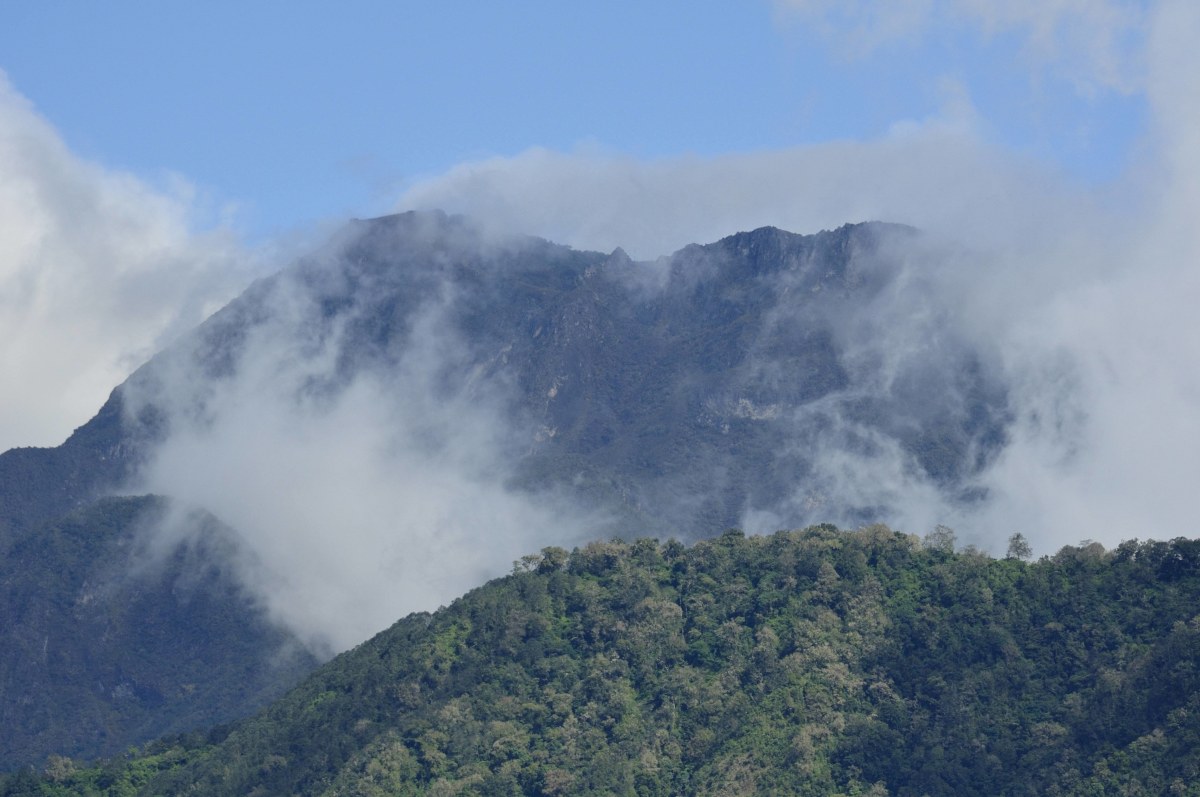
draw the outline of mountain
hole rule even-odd
[[[146,365],[115,393],[105,411],[68,441],[106,458],[103,469],[111,482],[173,432],[221,423],[221,391],[265,370],[296,401],[331,402],[366,374],[398,393],[395,410],[412,414],[396,374],[425,382],[423,401],[484,403],[497,411],[488,421],[506,427],[501,453],[509,486],[529,491],[564,490],[576,501],[611,512],[646,531],[692,537],[712,535],[762,512],[786,527],[832,519],[866,522],[887,514],[884,496],[838,496],[838,476],[824,471],[818,455],[828,449],[867,461],[894,458],[898,471],[936,486],[951,503],[980,499],[970,481],[1002,446],[1009,417],[1004,381],[987,346],[957,329],[910,261],[921,256],[920,236],[911,228],[867,222],[805,237],[769,227],[681,250],[656,262],[633,262],[623,253],[580,252],[539,239],[489,236],[463,218],[411,213],[356,223],[324,251],[253,287],[182,342]]]
[[[905,496],[895,486],[916,483],[953,507],[984,500],[973,480],[1003,447],[1010,419],[1005,382],[994,351],[956,323],[921,267],[934,256],[916,230],[868,222],[806,236],[764,227],[643,263],[623,253],[581,252],[537,238],[494,235],[463,218],[437,213],[410,213],[353,223],[322,249],[262,281],[130,375],[93,418],[56,449],[15,449],[0,455],[0,612],[6,631],[0,767],[26,763],[53,752],[83,757],[112,752],[169,731],[232,718],[259,705],[328,653],[329,633],[371,608],[371,632],[413,606],[445,602],[525,550],[617,534],[698,540],[738,525],[758,531],[830,520],[853,525],[891,516]],[[217,517],[180,527],[193,504]],[[156,549],[158,569],[145,570],[134,556]],[[274,668],[282,652],[306,647],[312,652]],[[358,560],[333,567],[336,554],[359,549]],[[330,479],[350,493],[329,498]],[[402,598],[373,593],[409,586]]]
[[[117,488],[131,473],[126,441],[122,437],[120,400],[115,394],[89,423],[79,429],[63,444],[55,448],[19,448],[0,453],[0,553],[5,553],[43,522],[79,508],[94,499]]]
[[[41,778],[25,772],[0,787],[4,795],[146,794],[265,795],[501,794],[871,794],[876,795],[1195,794],[1200,760],[1200,542],[1127,542],[1109,553],[1097,544],[1069,547],[1036,563],[964,553],[875,526],[851,532],[827,526],[752,538],[735,531],[688,547],[672,541],[598,542],[570,552],[555,547],[517,562],[512,575],[492,582],[432,614],[417,613],[329,663],[258,716],[219,730],[162,740],[132,757],[89,769],[56,758]]]
[[[623,253],[580,252],[538,239],[488,236],[465,219],[434,213],[410,213],[354,223],[323,250],[253,287],[189,336],[151,360],[116,390],[98,414],[56,449],[15,449],[0,455],[0,546],[5,547],[42,521],[131,482],[171,429],[203,417],[219,384],[242,377],[267,332],[291,348],[268,353],[306,365],[295,392],[329,396],[363,373],[393,373],[430,328],[454,341],[454,349],[429,355],[438,396],[471,391],[500,397],[507,422],[523,435],[507,453],[517,463],[514,484],[535,490],[557,481],[605,505],[619,505],[644,525],[672,533],[704,536],[741,523],[748,512],[770,510],[788,526],[835,516],[868,521],[887,507],[840,503],[809,453],[828,446],[865,458],[894,447],[904,469],[939,486],[951,500],[977,500],[969,481],[1003,444],[1008,416],[1005,386],[991,352],[955,327],[931,290],[918,308],[908,302],[923,290],[920,271],[908,262],[921,255],[916,230],[878,223],[855,224],[805,237],[769,227],[683,250],[654,262],[634,263]]]

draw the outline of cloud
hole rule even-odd
[[[620,246],[637,259],[663,256],[689,243],[715,240],[733,232],[771,225],[795,231],[814,231],[855,221],[881,219],[923,227],[960,231],[995,242],[997,238],[1039,235],[1041,226],[1029,218],[1028,201],[1050,206],[1072,192],[1031,162],[990,149],[971,126],[969,104],[954,93],[944,116],[897,124],[887,136],[870,142],[839,142],[780,150],[703,158],[690,156],[647,161],[606,153],[561,153],[536,147],[518,155],[462,164],[443,175],[412,185],[397,204],[400,208],[442,209],[466,214],[500,230],[522,230],[581,248],[608,251]],[[1072,203],[1087,203],[1087,198],[1075,191]]]
[[[965,31],[989,41],[1005,37],[1017,38],[1025,66],[1035,74],[1049,73],[1068,81],[1085,94],[1107,89],[1127,93],[1144,89],[1144,38],[1150,14],[1145,3],[1134,0],[1012,0],[1000,4],[986,0],[901,0],[884,4],[863,0],[775,0],[776,16],[785,23],[798,22],[811,25],[849,57],[866,58],[887,45],[908,44]]]
[[[917,247],[899,251],[893,290],[836,329],[862,391],[909,391],[932,362],[930,381],[956,389],[937,365],[954,366],[961,342],[984,352],[988,373],[1007,387],[1013,421],[1004,451],[968,485],[987,499],[963,503],[917,471],[895,439],[871,431],[835,403],[803,410],[826,415],[819,435],[798,441],[821,453],[807,482],[775,505],[748,507],[745,522],[754,531],[790,524],[797,518],[848,520],[841,507],[884,507],[880,519],[917,534],[945,522],[967,541],[1001,553],[1009,534],[1021,530],[1042,554],[1087,537],[1104,541],[1188,533],[1194,515],[1189,480],[1200,468],[1200,325],[1191,320],[1198,289],[1194,147],[1185,131],[1197,108],[1176,65],[1188,62],[1186,31],[1195,21],[1176,5],[1155,15],[1146,64],[1155,122],[1135,171],[1100,193],[988,142],[965,86],[949,92],[945,111],[929,119],[899,120],[886,136],[777,151],[645,161],[602,151],[557,152],[537,147],[515,156],[467,163],[411,186],[399,205],[466,213],[492,231],[536,234],[591,250],[623,248],[642,259],[767,223],[805,233],[867,218],[906,222],[929,232]],[[299,631],[314,648],[344,649],[410,610],[434,608],[544,544],[572,545],[606,528],[560,497],[511,490],[514,451],[535,431],[512,425],[503,380],[449,378],[471,360],[444,313],[454,300],[446,285],[420,292],[418,320],[404,344],[346,370],[349,353],[361,358],[353,314],[332,322],[323,302],[357,284],[364,297],[379,294],[363,276],[328,268],[345,254],[335,245],[298,274],[259,288],[269,307],[222,379],[192,382],[196,371],[164,369],[164,383],[146,399],[171,408],[173,431],[140,485],[209,509],[240,533],[246,579],[275,618]],[[940,397],[934,405],[952,412],[963,396]]]
[[[1159,3],[1149,23],[1148,90],[1154,113],[1143,170],[1129,179],[1132,186],[1152,178],[1154,190],[1130,189],[1141,197],[1126,233],[1101,250],[1081,251],[1075,246],[1056,252],[1046,267],[1059,267],[1066,258],[1087,259],[1089,270],[1022,315],[1022,326],[1011,333],[1007,347],[1023,413],[1012,445],[990,478],[997,496],[987,520],[993,525],[1025,523],[1042,528],[1045,541],[1060,545],[1087,536],[1110,543],[1122,538],[1194,535],[1195,512],[1188,482],[1200,464],[1200,328],[1193,311],[1200,299],[1200,239],[1193,221],[1200,216],[1200,198],[1195,189],[1200,173],[1195,138],[1187,128],[1200,114],[1200,93],[1182,75],[1194,74],[1200,63],[1189,43],[1200,30],[1200,14],[1191,3]],[[1103,232],[1082,224],[1065,209],[1053,218],[1101,238]]]
[[[874,5],[884,15],[866,18],[866,4],[780,3],[781,13],[817,14],[834,36],[847,29],[861,54],[936,33],[939,25],[968,25],[988,36],[1018,35],[1031,69],[1049,69],[1086,90],[1146,91],[1153,122],[1130,174],[1098,190],[1073,183],[1050,167],[995,147],[965,85],[950,85],[943,111],[927,119],[899,119],[884,137],[768,151],[647,161],[596,149],[562,153],[542,148],[465,164],[411,185],[397,205],[465,213],[497,231],[531,233],[592,250],[623,248],[642,259],[766,224],[805,233],[872,218],[925,229],[935,244],[902,257],[901,290],[841,330],[845,341],[882,346],[878,374],[863,360],[868,387],[888,390],[944,324],[992,353],[990,367],[1008,386],[1014,423],[1006,450],[977,480],[986,502],[958,504],[917,474],[893,440],[871,435],[836,407],[813,408],[830,413],[813,481],[776,506],[750,507],[746,523],[762,531],[824,505],[889,506],[887,521],[918,534],[944,521],[963,539],[1001,551],[1007,535],[1020,529],[1045,553],[1063,543],[1191,533],[1190,479],[1200,468],[1200,325],[1192,320],[1200,291],[1199,188],[1194,42],[1200,23],[1189,4],[1053,3],[992,5],[959,0]],[[314,285],[283,279],[270,291],[268,321],[254,329],[223,379],[211,380],[166,359],[158,391],[145,397],[169,409],[174,430],[138,485],[208,509],[241,533],[246,578],[272,613],[318,647],[345,648],[412,609],[433,608],[540,546],[582,540],[604,526],[551,495],[528,495],[508,489],[514,445],[531,431],[510,426],[502,381],[445,384],[446,369],[466,357],[443,313],[448,296],[425,296],[411,345],[393,352],[389,367],[346,370],[351,319],[328,326]],[[3,433],[15,442],[46,442],[87,417],[134,363],[220,302],[245,275],[244,253],[223,231],[195,234],[187,186],[169,192],[84,161],[6,84],[0,91],[0,362],[4,370]],[[945,316],[921,315],[936,304]]]
[[[93,414],[113,387],[154,350],[225,302],[245,280],[249,259],[229,234],[220,229],[198,234],[189,225],[196,202],[191,188],[176,178],[168,188],[156,188],[131,175],[107,169],[74,155],[55,130],[0,74],[0,450],[19,445],[55,445]]]

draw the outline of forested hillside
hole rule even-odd
[[[492,582],[433,614],[416,614],[334,660],[262,714],[228,728],[161,741],[130,757],[87,770],[56,757],[40,778],[29,772],[9,778],[0,794],[390,795],[395,794],[874,794],[909,795],[1200,794],[1200,541],[1126,542],[1111,552],[1088,542],[1033,563],[955,551],[945,529],[924,542],[877,525],[848,533],[825,526],[757,538],[734,532],[688,547],[675,542],[599,542],[570,552],[552,547],[516,562],[512,575]]]
[[[317,661],[284,630],[271,623],[239,582],[231,553],[238,543],[232,532],[201,511],[183,520],[190,534],[152,547],[152,529],[169,509],[169,502],[156,496],[108,498],[36,528],[0,559],[0,625],[5,631],[0,657],[0,769],[43,760],[48,751],[77,756],[111,755],[160,735],[237,718],[278,695],[314,668]]]

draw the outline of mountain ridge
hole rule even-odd
[[[867,272],[838,270],[855,257],[855,249],[875,249],[884,235],[915,236],[912,227],[868,221],[806,236],[768,227],[734,234],[708,245],[691,245],[656,261],[621,263],[601,253],[580,252],[530,236],[507,238],[497,247],[520,252],[519,258],[500,259],[502,268],[519,269],[519,262],[551,262],[559,275],[504,297],[513,305],[537,301],[535,292],[551,291],[568,300],[556,314],[540,321],[562,331],[562,346],[544,350],[578,381],[586,378],[580,369],[565,365],[570,358],[637,373],[639,364],[627,361],[606,364],[598,352],[580,350],[567,338],[571,327],[588,324],[600,339],[617,339],[615,327],[600,331],[598,313],[616,313],[621,323],[658,324],[668,341],[675,331],[714,351],[711,359],[693,366],[703,370],[735,365],[752,351],[756,331],[736,322],[740,308],[757,303],[760,312],[795,294],[873,290]],[[363,317],[375,326],[356,339],[356,352],[344,351],[336,368],[347,372],[357,367],[350,359],[380,358],[405,332],[388,327],[408,317],[447,274],[478,288],[481,275],[464,269],[462,258],[478,260],[483,234],[459,216],[411,213],[353,222],[337,258],[348,267],[332,276],[320,258],[303,259],[291,269],[257,281],[240,297],[205,321],[194,335],[151,359],[115,390],[97,416],[77,429],[61,447],[20,455],[30,460],[78,459],[78,477],[62,478],[63,494],[32,512],[43,518],[129,480],[143,463],[144,453],[163,436],[168,419],[152,397],[133,411],[125,404],[134,387],[153,393],[154,369],[183,346],[191,345],[187,365],[212,381],[229,375],[241,336],[262,322],[263,300],[287,273],[315,293],[324,314],[343,312],[358,287],[354,283],[375,274],[384,284],[370,286],[387,300]],[[643,302],[632,318],[618,309],[622,303],[636,302],[646,274],[635,275],[633,287],[606,273],[663,269],[667,270],[661,289],[676,296],[673,319],[663,319],[662,302]],[[833,354],[828,353],[798,366],[819,371],[809,387],[799,383],[791,398],[802,403],[847,385]],[[496,308],[484,306],[457,320],[474,326],[477,340],[489,333],[521,348],[520,320],[510,318],[506,329],[482,319]],[[543,373],[520,375],[527,398],[554,390],[554,376]],[[783,285],[782,298],[772,295],[778,285],[754,285],[767,274],[801,273],[796,285]],[[554,429],[562,428],[567,412],[547,409],[528,422]],[[703,524],[712,533],[740,521],[741,506],[724,509],[719,520]],[[941,478],[953,479],[955,466],[923,464]],[[709,331],[687,329],[687,315],[702,315]],[[818,351],[827,332],[818,326],[807,331]],[[835,267],[820,273],[804,257],[829,260]],[[627,350],[653,342],[644,337],[618,343]],[[397,264],[421,264],[414,274],[393,272]],[[0,472],[0,483],[21,482],[29,477]],[[476,367],[494,359],[494,352],[475,352]],[[510,360],[536,356],[538,348],[527,346]],[[778,341],[763,340],[764,349],[787,347]],[[3,503],[6,515],[21,503],[12,499]],[[418,300],[395,293],[402,283]],[[594,433],[603,440],[613,432],[597,427]],[[759,381],[758,389],[779,378],[768,375]],[[999,406],[996,397],[983,396],[982,403]],[[729,335],[726,345],[716,345],[716,335]],[[747,406],[773,403],[749,397]],[[611,409],[600,409],[610,420],[598,422],[612,426]],[[563,406],[565,394],[560,385],[557,406]],[[867,408],[858,414],[879,414],[879,408]],[[679,411],[702,414],[695,406]],[[586,452],[564,451],[568,458]],[[572,289],[563,280],[578,280]],[[608,401],[630,401],[626,395]]]

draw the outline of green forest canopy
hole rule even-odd
[[[1091,542],[1027,564],[1017,555],[999,560],[874,526],[848,532],[823,526],[755,538],[734,531],[692,546],[652,540],[597,542],[571,552],[552,547],[516,562],[513,574],[485,585],[433,614],[415,614],[331,662],[255,718],[213,731],[164,739],[131,756],[87,768],[57,757],[40,773],[18,773],[0,787],[5,795],[160,794],[246,795],[539,794],[799,794],[950,795],[1200,794],[1200,541],[1125,542],[1110,552]]]

